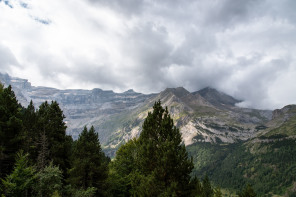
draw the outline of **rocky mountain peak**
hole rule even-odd
[[[124,92],[125,93],[137,93],[132,89],[130,89]]]
[[[191,93],[183,87],[178,87],[176,88],[167,88],[161,93],[171,93],[178,97],[179,98],[183,97]]]
[[[278,109],[274,110],[272,114],[272,118],[273,120],[275,119],[282,118],[287,119],[291,117],[291,116],[295,116],[296,114],[296,105],[288,105],[282,108],[283,109]]]
[[[137,92],[136,92],[132,89],[130,89],[126,91],[122,93],[122,94],[130,96],[142,94]]]
[[[210,87],[207,87],[205,88],[193,93],[194,94],[198,94],[200,95],[207,100],[207,101],[216,106],[235,106],[236,103],[241,102],[241,101],[234,98],[233,97],[219,91],[215,89]]]
[[[0,79],[1,83],[2,83],[6,86],[11,85],[21,89],[29,89],[31,88],[31,84],[27,79],[23,79],[15,77],[12,77],[7,74],[4,74],[0,73]]]

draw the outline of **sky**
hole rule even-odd
[[[64,89],[72,89],[76,88],[87,89],[98,88],[120,92],[130,89],[143,93],[159,92],[168,87],[183,87],[192,92],[207,87],[211,87],[242,100],[239,106],[263,109],[270,109],[281,108],[288,104],[296,104],[296,0],[290,0],[147,0],[0,0],[0,72],[7,73],[12,76],[28,79],[34,86],[46,86]]]

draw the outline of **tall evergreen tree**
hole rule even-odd
[[[147,117],[144,122],[142,132],[138,140],[130,143],[124,148],[120,148],[112,165],[114,165],[113,169],[123,176],[128,177],[130,183],[125,185],[130,186],[129,195],[142,196],[188,196],[192,187],[190,184],[190,174],[193,168],[193,164],[192,159],[189,158],[184,145],[182,143],[181,135],[178,128],[175,127],[173,121],[170,116],[167,108],[162,108],[160,100],[153,105],[153,112],[149,112]],[[122,187],[125,189],[129,187]]]
[[[3,177],[11,172],[13,165],[15,161],[15,156],[16,152],[20,149],[22,142],[21,134],[22,128],[21,112],[21,107],[17,100],[13,91],[12,90],[11,85],[4,89],[2,85],[0,88],[0,177]]]
[[[45,197],[51,197],[56,191],[59,195],[61,193],[62,185],[62,171],[58,168],[60,167],[53,166],[52,162],[47,166],[46,166],[42,169],[36,174],[36,180],[33,189],[35,193],[36,196]]]
[[[19,151],[21,152],[18,152],[16,157],[16,161],[13,172],[10,174],[4,179],[2,181],[4,187],[4,191],[5,195],[10,196],[22,197],[27,196],[31,196],[31,190],[34,182],[35,176],[35,171],[33,167],[28,165],[28,154],[24,154],[23,151]]]
[[[25,107],[23,110],[22,120],[23,122],[23,131],[24,141],[23,148],[22,148],[24,151],[29,153],[29,156],[30,160],[35,162],[37,158],[38,154],[38,147],[37,142],[40,135],[40,130],[37,126],[37,115],[36,110],[34,106],[32,99],[26,109]]]
[[[40,105],[39,109],[37,112],[37,126],[39,130],[39,134],[36,142],[40,141],[40,137],[44,132],[47,139],[49,154],[49,160],[52,160],[54,165],[59,166],[62,171],[63,171],[65,176],[66,171],[70,166],[70,154],[72,138],[66,135],[66,126],[64,120],[65,117],[62,110],[60,109],[59,105],[56,101],[52,101],[49,105],[47,101]],[[42,148],[42,144],[39,143],[37,150],[37,156]]]
[[[138,141],[137,139],[133,139],[131,140],[130,140],[119,148],[116,153],[116,158],[111,162],[108,179],[110,193],[114,196],[130,196],[132,185],[131,180],[133,172],[137,169],[136,163],[137,161]]]
[[[106,186],[106,182],[108,175],[108,164],[107,159],[105,155],[102,151],[98,135],[95,131],[93,126],[88,130],[85,126],[77,141],[76,141],[74,145],[73,156],[73,165],[70,171],[70,176],[69,181],[71,185],[78,189],[82,189],[85,190],[92,187],[96,188],[96,194],[100,196],[104,196],[107,189]]]
[[[172,192],[178,196],[188,195],[188,188],[190,181],[190,174],[193,168],[193,164],[192,159],[189,159],[188,154],[182,142],[181,135],[178,128],[174,124],[172,119],[170,116],[167,108],[162,108],[160,100],[153,105],[153,113],[149,112],[147,117],[143,125],[143,129],[139,139],[140,147],[139,154],[140,160],[139,158],[140,171],[146,176],[152,175],[155,180],[155,184],[154,188],[163,191],[167,190]]]

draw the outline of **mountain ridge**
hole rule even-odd
[[[0,74],[0,80],[6,85],[11,84],[20,102],[25,106],[32,100],[38,106],[46,100],[56,100],[60,105],[65,114],[68,128],[68,133],[72,135],[75,140],[85,125],[93,125],[99,133],[100,139],[105,148],[116,149],[117,146],[138,135],[141,131],[141,125],[148,112],[156,101],[161,100],[163,105],[168,107],[172,117],[182,133],[185,145],[189,145],[196,142],[227,143],[233,143],[243,140],[248,140],[257,134],[256,126],[260,125],[264,125],[281,111],[264,110],[241,108],[235,105],[241,101],[230,96],[211,87],[207,87],[195,92],[190,92],[183,87],[171,88],[167,88],[159,93],[151,94],[145,94],[134,92],[134,90],[130,89],[122,93],[116,93],[111,90],[104,90],[97,88],[90,90],[77,89],[67,90],[61,90],[53,88],[43,87],[34,87],[28,80],[12,77],[6,74]]]

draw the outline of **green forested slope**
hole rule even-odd
[[[197,143],[187,147],[188,152],[193,156],[195,166],[194,173],[199,177],[204,176],[204,174],[208,174],[211,180],[216,184],[224,188],[236,190],[243,188],[247,183],[251,184],[256,192],[261,195],[273,194],[282,195],[286,194],[290,196],[295,192],[296,176],[296,144],[295,139],[278,139],[273,141],[252,143],[252,142],[227,145],[204,143]]]

